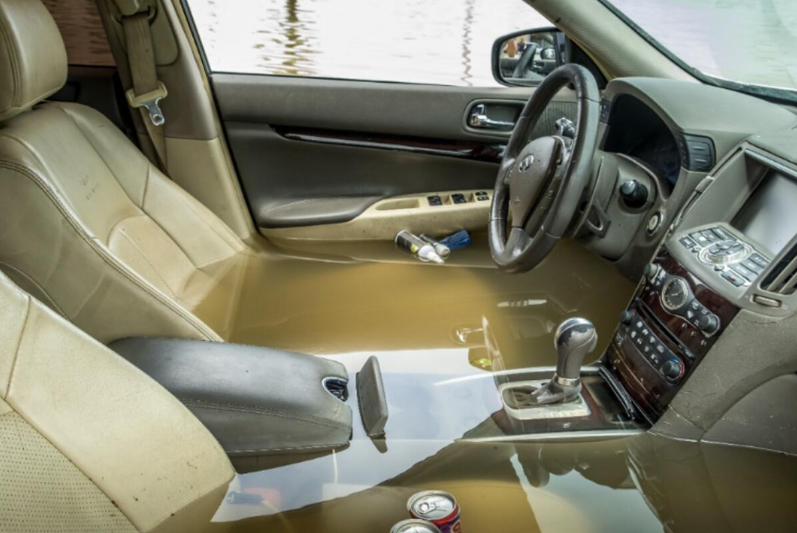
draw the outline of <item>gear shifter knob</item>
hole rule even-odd
[[[582,364],[586,355],[594,350],[597,344],[597,335],[594,325],[588,320],[581,318],[571,318],[562,323],[557,329],[555,336],[555,345],[557,352],[557,364],[556,377],[565,380],[578,380]]]
[[[594,350],[597,344],[597,335],[594,325],[588,320],[581,318],[571,318],[562,323],[557,329],[555,336],[555,345],[557,353],[557,363],[556,372],[550,381],[532,393],[530,397],[530,402],[539,406],[565,402],[577,398],[581,390],[581,384],[580,377],[582,364],[586,355]]]

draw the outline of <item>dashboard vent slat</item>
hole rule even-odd
[[[791,249],[780,259],[761,285],[762,289],[774,293],[784,295],[793,295],[797,289],[797,244],[793,244]]]
[[[781,294],[789,295],[794,293],[797,286],[797,276],[792,275],[790,279],[786,282],[781,290]]]

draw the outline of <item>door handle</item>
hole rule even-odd
[[[516,126],[514,122],[496,120],[489,118],[486,114],[485,104],[477,104],[471,111],[468,122],[471,127],[482,129],[507,130],[512,130]]]

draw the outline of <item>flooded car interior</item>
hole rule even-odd
[[[514,10],[535,10],[549,22],[539,28],[490,32],[490,87],[229,72],[212,67],[201,37],[199,0],[0,0],[0,510],[0,531],[276,532],[792,531],[797,517],[797,194],[797,102],[755,86],[715,84],[674,57],[605,0],[517,0]],[[400,520],[417,517],[410,502],[424,490],[450,494],[459,523],[399,527]],[[465,229],[468,246],[440,244]],[[296,0],[287,0],[288,15],[297,17]]]

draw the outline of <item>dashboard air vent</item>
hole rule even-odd
[[[765,290],[774,293],[784,295],[793,295],[797,289],[797,244],[795,244],[778,262],[767,276],[761,286]]]
[[[674,132],[674,134],[681,158],[682,166],[688,170],[699,172],[708,172],[714,167],[716,160],[714,146],[712,139],[708,137],[682,134],[678,132]]]

